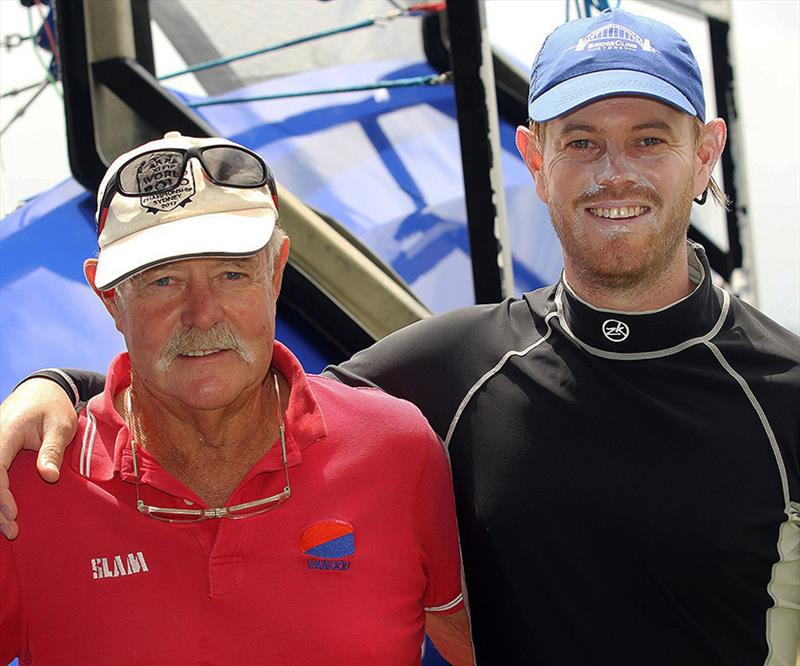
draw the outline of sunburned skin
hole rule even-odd
[[[573,235],[587,237],[594,231],[607,241],[637,233],[637,223],[644,223],[657,233],[676,220],[670,218],[688,216],[688,210],[670,211],[674,215],[664,216],[663,211],[664,201],[650,175],[657,176],[666,158],[678,163],[687,174],[691,169],[689,141],[679,133],[683,125],[688,125],[688,120],[679,114],[669,122],[653,120],[632,124],[621,113],[615,120],[589,124],[570,122],[560,128],[557,123],[550,134],[556,139],[548,147],[554,154],[548,168],[569,171],[577,164],[585,180],[592,180],[568,207],[548,192],[551,203],[559,212],[559,218],[574,215]],[[558,227],[567,224],[558,220]]]
[[[692,287],[688,279],[686,238],[693,197],[707,188],[710,172],[724,145],[724,123],[713,121],[705,127],[698,142],[692,117],[661,102],[634,96],[609,98],[588,105],[544,124],[538,146],[529,129],[519,128],[516,142],[533,176],[539,197],[548,205],[551,220],[562,244],[565,275],[576,293],[595,306],[621,310],[647,310],[661,307],[687,295]]]
[[[274,295],[277,291],[265,254],[244,258],[198,259],[174,262],[145,271],[120,289],[116,299],[106,302],[119,330],[124,331],[127,347],[133,363],[136,382],[142,401],[151,393],[158,403],[171,402],[177,410],[212,410],[223,404],[233,404],[238,397],[256,388],[266,374],[269,359],[255,354],[254,349],[271,348],[274,335]]]

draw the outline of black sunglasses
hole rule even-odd
[[[101,200],[99,219],[104,219],[104,213],[115,194],[132,197],[154,196],[174,190],[182,184],[189,158],[197,158],[209,179],[217,185],[240,188],[257,188],[268,184],[277,209],[278,204],[274,177],[269,167],[259,155],[243,147],[222,144],[202,147],[160,149],[146,152],[132,158],[122,165],[107,186]]]

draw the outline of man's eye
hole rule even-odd
[[[660,139],[655,137],[647,137],[642,140],[642,144],[646,146],[655,146],[664,142]]]
[[[171,278],[167,276],[165,277],[161,277],[153,281],[152,284],[157,287],[164,287],[168,286],[171,282]]]
[[[232,281],[238,280],[242,278],[244,274],[240,272],[233,271],[229,271],[225,273],[225,277],[229,280],[234,280]]]
[[[591,147],[591,142],[586,139],[573,140],[569,145],[574,148],[580,150],[586,150]]]

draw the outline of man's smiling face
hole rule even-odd
[[[552,221],[562,244],[565,268],[568,275],[607,288],[627,288],[659,275],[684,257],[686,235],[693,196],[697,187],[704,188],[702,161],[698,156],[698,143],[692,117],[660,102],[640,97],[614,97],[592,103],[560,118],[547,122],[540,151],[528,141],[523,155],[534,177],[538,195],[548,205]]]

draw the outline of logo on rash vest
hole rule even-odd
[[[337,520],[328,520],[316,523],[305,529],[300,538],[300,548],[303,553],[308,556],[307,565],[308,569],[328,571],[348,571],[351,565],[350,560],[342,559],[355,555],[354,528],[350,523]]]
[[[170,211],[179,206],[186,206],[191,200],[191,196],[195,195],[195,185],[192,170],[188,164],[182,174],[181,167],[183,163],[182,156],[173,152],[159,152],[153,154],[137,168],[136,173],[138,191],[147,195],[140,198],[141,204],[149,213],[155,214],[160,211]],[[178,185],[166,192],[164,190],[173,186],[177,181]]]
[[[604,50],[636,51],[640,49],[645,52],[658,53],[649,40],[643,38],[629,28],[616,24],[610,24],[596,29],[579,39],[575,47],[575,51],[581,51],[586,50],[590,52]]]
[[[129,553],[126,555],[116,555],[112,557],[100,557],[91,559],[92,579],[98,579],[116,577],[145,573],[149,571],[144,555],[140,551],[135,553]]]
[[[602,332],[607,339],[612,342],[621,342],[628,338],[630,331],[628,325],[621,321],[613,319],[608,319],[603,322],[602,327]]]

